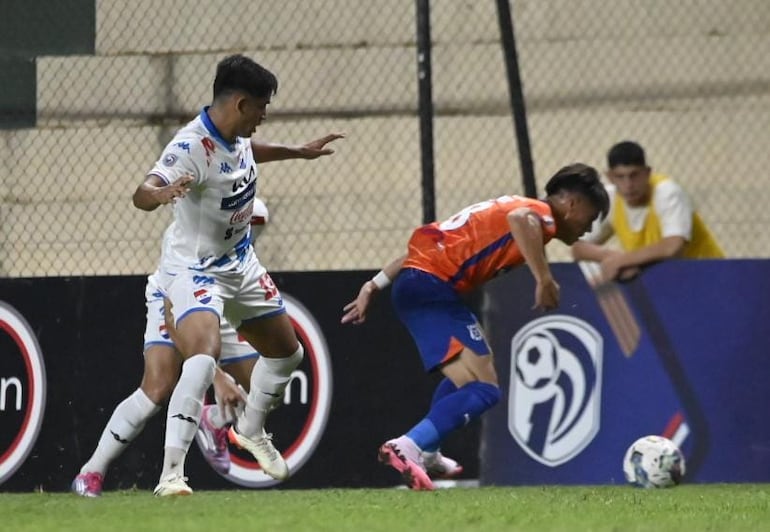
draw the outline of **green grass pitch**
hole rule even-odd
[[[147,491],[107,492],[99,499],[83,499],[68,493],[0,494],[0,529],[10,531],[141,531],[304,531],[454,531],[467,530],[490,531],[635,531],[700,530],[751,531],[770,530],[770,484],[712,484],[708,485],[685,485],[665,490],[645,490],[624,486],[578,487],[504,487],[442,489],[434,492],[414,492],[392,489],[325,490],[199,491],[188,497],[156,499]]]

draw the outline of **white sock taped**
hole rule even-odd
[[[248,437],[258,434],[263,430],[267,413],[278,404],[289,381],[292,373],[301,362],[304,356],[304,351],[301,344],[291,356],[283,358],[274,358],[260,357],[252,371],[250,382],[250,390],[244,411],[238,418],[237,425],[238,432]]]
[[[214,359],[207,355],[199,354],[191,357],[184,362],[180,378],[169,401],[165,440],[166,454],[164,458],[164,476],[181,466],[180,462],[187,451],[195,435],[200,419],[204,394],[213,381],[216,363]],[[182,458],[176,451],[169,453],[169,447],[182,451]]]

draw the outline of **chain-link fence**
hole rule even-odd
[[[159,256],[161,233],[171,217],[169,207],[148,213],[132,208],[130,197],[172,134],[209,102],[215,65],[227,53],[243,52],[277,73],[281,87],[257,136],[272,141],[299,143],[335,130],[348,133],[333,156],[314,161],[290,161],[262,165],[259,192],[271,211],[271,222],[260,238],[259,255],[271,270],[376,268],[403,251],[409,234],[422,220],[420,145],[417,89],[415,0],[286,0],[282,1],[68,0],[35,7],[20,0],[4,0],[19,21],[2,40],[8,73],[0,97],[0,276],[127,274],[152,272]],[[606,149],[619,140],[635,139],[645,146],[652,166],[682,183],[730,256],[767,257],[770,245],[760,228],[769,216],[762,207],[770,193],[768,134],[770,130],[770,3],[765,0],[612,0],[516,0],[512,7],[538,185],[565,163],[580,160],[604,169]],[[437,216],[442,218],[475,201],[522,190],[495,0],[432,0],[431,11]],[[568,254],[556,247],[551,257],[566,258]]]

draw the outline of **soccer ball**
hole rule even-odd
[[[627,481],[633,485],[646,488],[660,488],[671,487],[679,484],[685,473],[685,460],[679,448],[670,440],[664,437],[654,435],[650,435],[638,439],[627,450],[624,458],[623,469]]]

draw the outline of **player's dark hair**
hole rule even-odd
[[[619,165],[642,166],[646,166],[646,161],[644,149],[638,143],[631,141],[624,141],[616,144],[609,149],[607,156],[608,168],[613,168]]]
[[[236,54],[224,58],[218,63],[213,88],[213,98],[216,99],[221,96],[236,92],[243,92],[255,98],[267,98],[276,93],[278,88],[278,80],[274,74],[251,59],[240,54]]]
[[[591,166],[581,163],[574,163],[560,169],[548,182],[545,187],[546,193],[550,196],[555,195],[564,190],[579,193],[585,196],[597,209],[600,213],[602,218],[606,217],[609,210],[609,198],[605,188],[601,181],[597,170]]]

